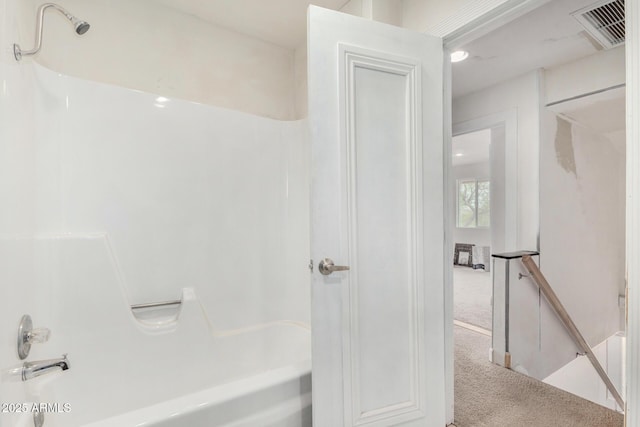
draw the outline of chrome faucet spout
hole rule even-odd
[[[30,362],[25,362],[22,369],[22,380],[25,381],[43,375],[54,372],[67,370],[70,368],[70,364],[65,353],[62,358]]]

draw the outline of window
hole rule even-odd
[[[457,228],[475,228],[490,227],[490,184],[489,180],[458,180],[458,187],[457,216]]]

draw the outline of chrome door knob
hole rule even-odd
[[[325,275],[329,275],[336,271],[345,271],[350,270],[350,266],[336,266],[333,261],[329,258],[324,258],[326,259],[321,260],[318,267],[321,274]]]

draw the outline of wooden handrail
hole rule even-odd
[[[620,408],[624,410],[624,402],[614,385],[601,365],[590,347],[567,312],[548,282],[532,258],[528,255],[522,257],[522,262],[525,266],[549,303],[564,325],[579,348],[584,352],[598,374],[605,384],[607,388],[616,401]]]

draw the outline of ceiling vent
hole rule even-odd
[[[607,50],[625,43],[625,0],[604,0],[573,13],[572,15],[587,31],[592,36]]]

